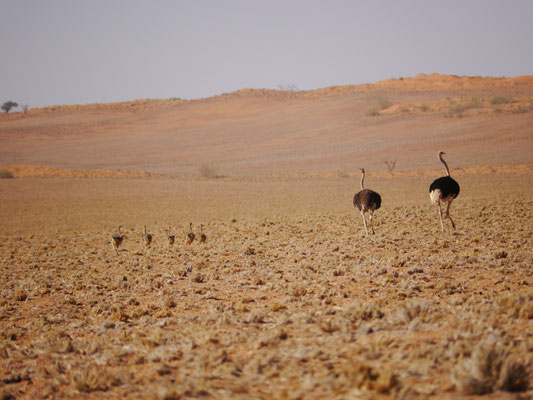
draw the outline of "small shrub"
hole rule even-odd
[[[192,280],[197,283],[203,283],[206,279],[204,275],[200,273],[198,273],[193,276]]]
[[[212,164],[201,164],[199,168],[200,175],[203,177],[210,178],[216,178],[220,175],[218,175],[216,166]]]
[[[74,371],[71,375],[71,385],[78,391],[88,393],[95,391],[108,391],[112,386],[116,386],[120,384],[120,379],[112,374],[101,368],[94,365],[84,370]]]
[[[452,106],[443,114],[446,118],[450,118],[455,117],[460,118],[464,116],[464,112],[469,108],[466,104],[460,103],[462,104],[457,104],[453,106]]]
[[[417,318],[424,322],[429,322],[435,318],[435,309],[427,301],[423,300],[413,300],[404,303],[400,305],[397,311],[397,321],[402,324],[407,324],[413,321]]]
[[[500,390],[511,392],[519,392],[528,390],[529,386],[529,378],[528,365],[520,362],[512,358],[507,349],[505,349],[502,343],[491,341],[486,341],[480,343],[476,348],[471,358],[466,359],[455,371],[454,379],[460,390],[467,394],[481,395],[491,393]]]
[[[0,179],[13,179],[14,177],[13,173],[10,171],[5,169],[1,169],[3,170],[0,170]]]
[[[429,110],[430,109],[429,105],[425,104],[421,104],[419,107],[419,109],[423,112],[425,112]]]
[[[19,289],[14,295],[14,299],[18,301],[25,301],[28,297],[28,296],[25,290],[23,289]]]
[[[277,312],[281,310],[287,309],[287,306],[283,304],[278,302],[273,302],[275,303],[270,304],[270,307],[271,311]]]
[[[520,105],[511,112],[518,114],[527,113],[533,111],[533,105]]]
[[[476,97],[471,97],[469,105],[469,108],[476,108],[481,106],[482,105],[482,101],[480,98]]]
[[[365,115],[368,116],[379,116],[380,114],[378,109],[376,108],[372,108],[367,111]]]
[[[510,100],[510,98],[505,96],[494,96],[489,100],[492,105],[497,105],[508,104]]]
[[[392,106],[392,104],[388,99],[384,98],[378,98],[377,101],[377,107],[374,107],[368,110],[365,114],[367,116],[379,116],[381,110],[384,110]]]
[[[379,98],[377,101],[379,108],[382,110],[386,109],[392,106],[392,102],[389,100],[385,98]]]

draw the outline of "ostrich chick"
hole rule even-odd
[[[147,233],[146,226],[144,226],[144,233],[142,237],[142,239],[146,248],[149,248],[151,245],[153,237],[151,234]]]
[[[125,237],[125,236],[121,234],[121,226],[119,226],[118,229],[118,233],[113,235],[112,236],[111,240],[113,248],[114,248],[118,255],[118,250],[121,245],[122,244]]]
[[[187,244],[192,244],[196,237],[192,230],[192,223],[190,223],[190,230],[188,234],[187,235]]]
[[[199,240],[200,240],[201,243],[205,243],[207,241],[207,237],[205,233],[203,231],[203,225],[201,225],[200,236]]]

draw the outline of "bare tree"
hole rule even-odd
[[[384,162],[387,167],[388,170],[391,175],[393,175],[393,171],[396,165],[397,160],[391,161],[385,160]]]
[[[24,113],[26,113],[29,107],[29,104],[20,104],[20,107]]]
[[[279,84],[278,87],[281,91],[284,91],[295,92],[299,90],[296,84],[292,83],[284,85],[283,84]]]

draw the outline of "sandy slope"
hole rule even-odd
[[[305,92],[281,92],[273,90],[244,90],[207,99],[188,101],[178,100],[146,100],[124,103],[53,107],[0,116],[0,165],[28,165],[77,169],[133,170],[176,175],[197,175],[200,164],[216,164],[219,174],[231,176],[248,176],[285,173],[351,172],[362,165],[369,169],[385,170],[384,160],[397,160],[397,169],[422,169],[438,167],[434,154],[439,148],[448,151],[450,164],[456,166],[529,164],[533,158],[533,77],[493,78],[422,75],[414,78],[398,79],[370,85],[335,87]],[[502,104],[491,104],[497,96],[504,99]],[[367,114],[375,108],[381,113],[372,117]]]

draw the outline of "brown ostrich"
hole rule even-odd
[[[364,168],[360,169],[362,174],[361,181],[361,191],[355,194],[353,201],[354,206],[358,208],[362,215],[366,234],[368,235],[367,224],[366,225],[365,213],[368,212],[370,213],[370,223],[372,231],[372,234],[374,234],[373,221],[373,215],[374,211],[380,208],[381,204],[381,196],[376,192],[372,190],[364,188],[364,184],[365,172]]]

